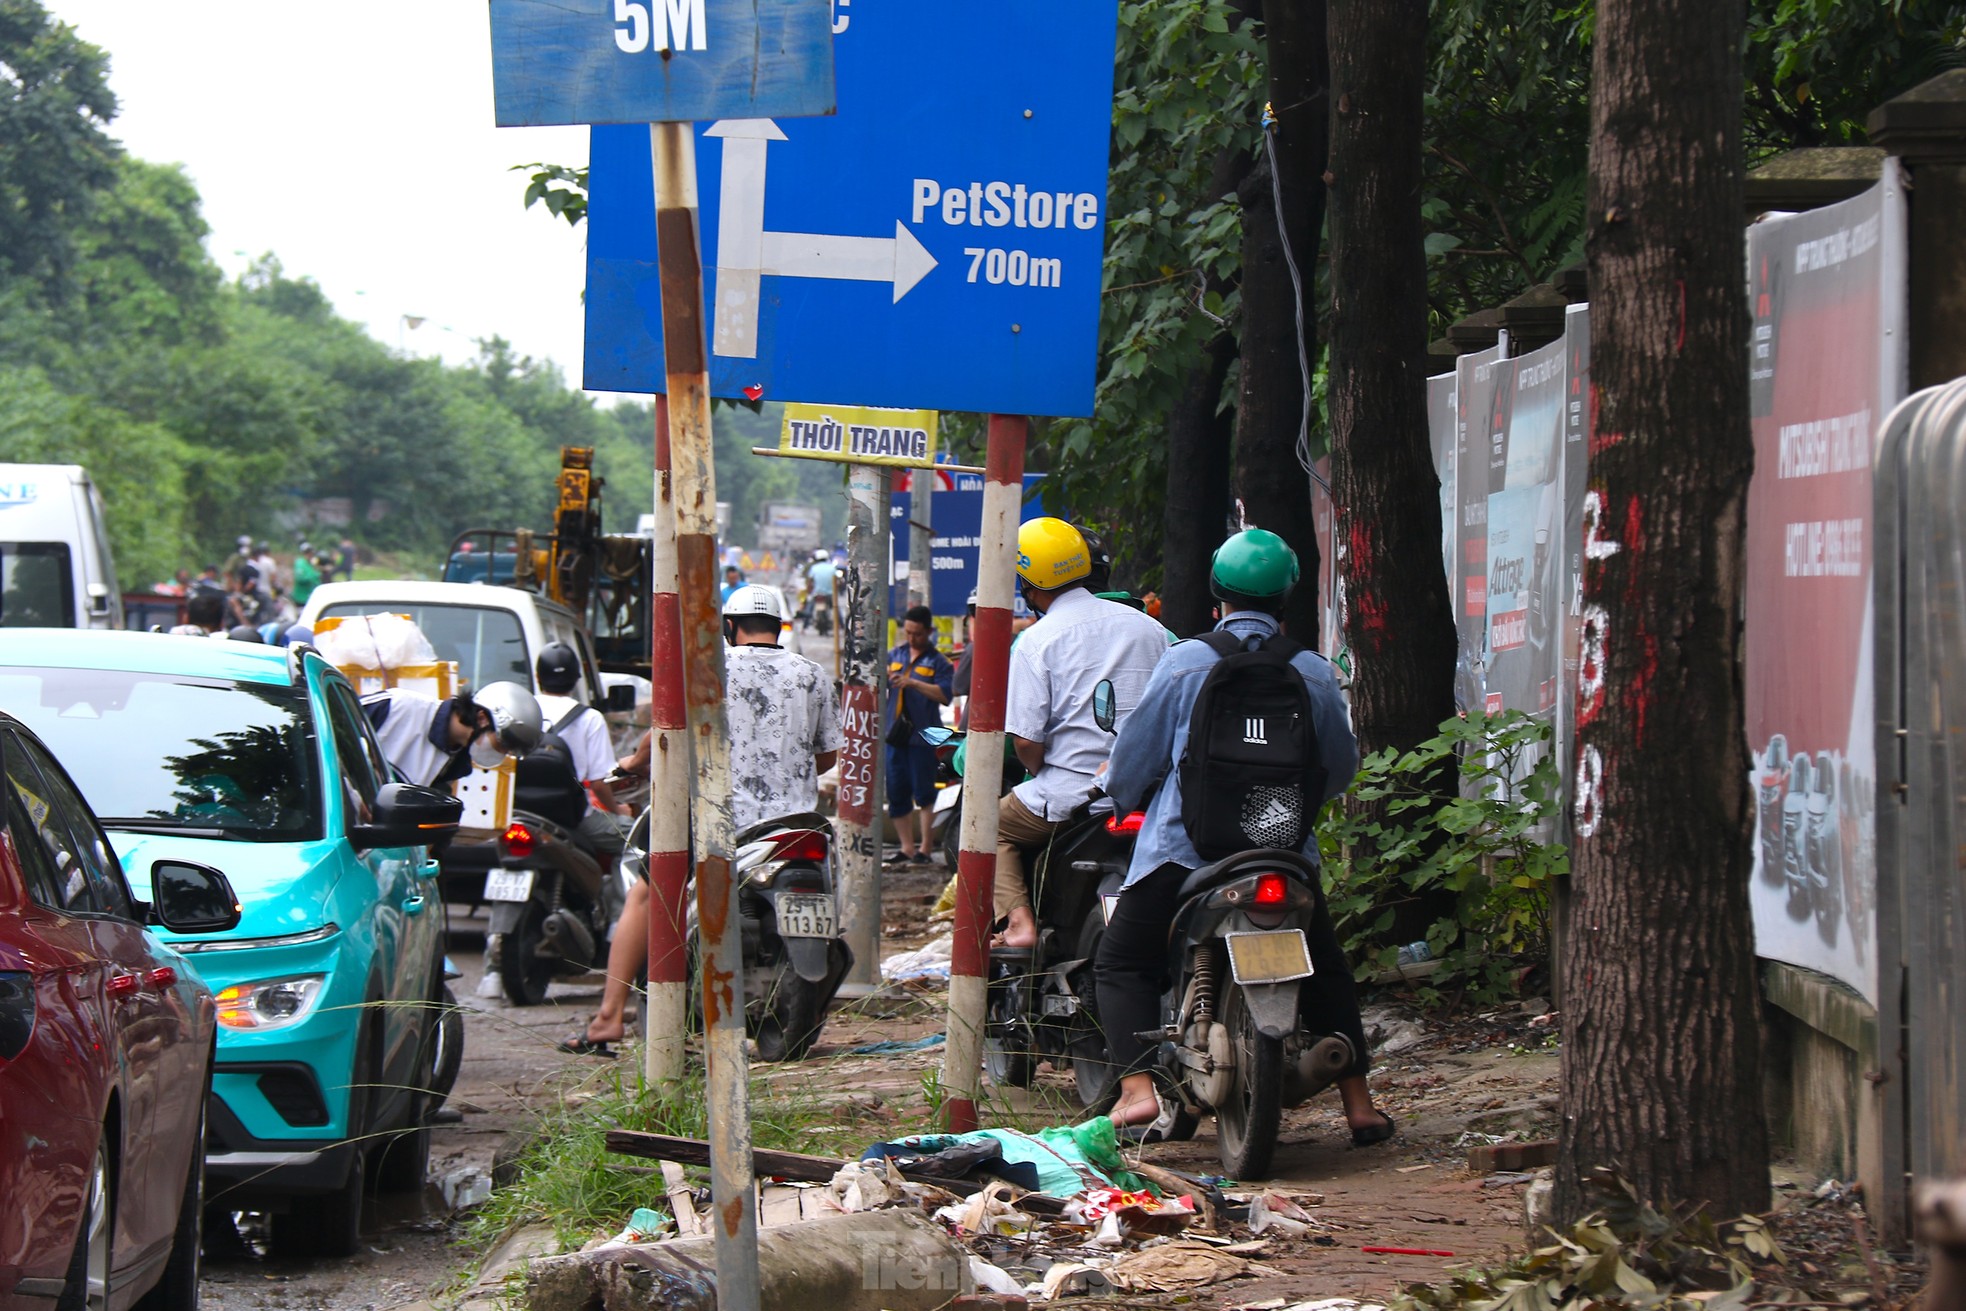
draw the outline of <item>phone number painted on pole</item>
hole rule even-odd
[[[737,117],[820,115],[834,110],[831,0],[579,0],[490,0],[497,125],[502,126],[690,121]]]

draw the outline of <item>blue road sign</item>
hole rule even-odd
[[[840,104],[836,117],[776,123],[767,118],[719,121],[698,130],[700,227],[710,308],[711,388],[716,396],[1047,415],[1089,415],[1094,396],[1117,0],[857,0],[839,5],[834,48]],[[596,391],[665,391],[649,145],[646,132],[597,127],[591,151],[585,386]]]
[[[834,109],[831,0],[490,0],[497,125],[501,126],[688,121],[736,117],[817,115]]]
[[[930,606],[936,615],[961,617],[970,593],[978,586],[984,481],[981,475],[942,471],[932,500],[931,577]],[[896,563],[909,562],[911,491],[897,489],[890,496],[891,557]],[[1043,474],[1027,474],[1024,478],[1024,501],[1020,513],[1020,523],[1046,514],[1041,491]],[[897,617],[906,611],[908,588],[898,580],[891,585],[890,614]],[[1020,592],[1014,608],[1025,612]],[[928,476],[921,471],[910,471],[910,479]]]

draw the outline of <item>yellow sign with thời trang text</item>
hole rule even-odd
[[[853,463],[928,468],[935,463],[938,415],[936,411],[788,403],[785,408],[779,451],[785,455]]]

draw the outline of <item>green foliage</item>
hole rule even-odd
[[[1605,1311],[1741,1311],[1753,1303],[1755,1264],[1782,1263],[1783,1255],[1764,1219],[1747,1215],[1725,1225],[1715,1223],[1703,1210],[1677,1207],[1661,1211],[1640,1199],[1628,1182],[1611,1171],[1599,1170],[1586,1181],[1599,1207],[1563,1234],[1548,1230],[1553,1241],[1496,1270],[1460,1273],[1442,1285],[1408,1285],[1389,1300],[1390,1311],[1556,1311],[1559,1307]]]
[[[562,218],[571,226],[577,226],[585,219],[588,199],[588,169],[536,162],[512,166],[511,171],[532,171],[524,198],[525,207],[530,208],[536,203],[543,203],[552,215]]]
[[[1880,104],[1949,68],[1966,63],[1966,7],[1955,0],[1759,0],[1749,6],[1746,54],[1748,151],[1751,161],[1793,147],[1861,145],[1866,141],[1863,126],[1869,112]]]
[[[1048,472],[1047,499],[1110,529],[1117,559],[1159,558],[1165,478],[1164,429],[1167,415],[1209,339],[1240,319],[1241,212],[1233,192],[1212,193],[1222,155],[1244,162],[1255,154],[1265,82],[1260,29],[1244,22],[1226,0],[1128,0],[1120,9],[1100,336],[1100,375],[1094,417],[1053,423],[1032,460]]]
[[[1328,903],[1339,932],[1361,976],[1396,965],[1398,947],[1381,941],[1401,903],[1429,894],[1451,893],[1455,909],[1428,928],[1430,954],[1444,961],[1433,985],[1461,980],[1482,996],[1502,990],[1512,970],[1547,956],[1550,880],[1568,871],[1568,851],[1545,839],[1558,802],[1559,781],[1548,724],[1512,710],[1499,715],[1449,719],[1436,736],[1409,751],[1384,750],[1367,757],[1350,789],[1322,813],[1319,833]],[[1443,801],[1436,783],[1449,772],[1458,777],[1459,793]]]
[[[72,28],[52,22],[39,0],[0,0],[0,290],[16,282],[43,283],[60,291],[72,260],[75,227],[90,211],[98,193],[109,185],[120,150],[105,130],[117,107],[107,82],[108,61],[103,52],[77,38]]]

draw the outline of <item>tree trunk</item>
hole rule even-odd
[[[1318,553],[1309,477],[1296,456],[1306,400],[1297,324],[1298,303],[1281,238],[1287,234],[1303,287],[1305,330],[1303,357],[1315,358],[1313,300],[1323,203],[1329,113],[1324,0],[1264,0],[1262,5],[1269,95],[1278,117],[1273,136],[1282,192],[1283,225],[1280,230],[1270,165],[1262,152],[1238,189],[1243,215],[1241,366],[1235,446],[1235,489],[1249,524],[1276,532],[1297,551],[1303,575],[1283,618],[1291,632],[1310,647],[1318,644]]]
[[[1744,510],[1753,457],[1749,422],[1743,241],[1742,0],[1603,0],[1597,9],[1587,249],[1592,305],[1593,413],[1583,589],[1587,650],[1580,698],[1572,930],[1564,961],[1563,1121],[1556,1181],[1558,1218],[1572,1219],[1590,1206],[1579,1176],[1598,1166],[1617,1167],[1648,1200],[1704,1200],[1721,1219],[1768,1206],[1768,1155],[1748,883],[1751,833],[1740,664]]]
[[[1230,481],[1235,411],[1221,404],[1228,373],[1238,354],[1235,334],[1226,327],[1209,340],[1200,359],[1189,370],[1187,381],[1167,420],[1167,466],[1163,540],[1162,623],[1182,638],[1207,631],[1212,625],[1209,568],[1213,551],[1223,540],[1230,517],[1231,489]],[[1233,192],[1250,161],[1242,150],[1225,149],[1219,153],[1212,170],[1208,200]],[[1204,285],[1203,293],[1225,289],[1211,276]]]
[[[1353,721],[1362,751],[1411,746],[1432,737],[1453,712],[1452,683],[1457,643],[1441,556],[1439,484],[1429,441],[1426,408],[1426,276],[1421,217],[1422,102],[1427,30],[1427,0],[1331,0],[1330,53],[1335,113],[1332,120],[1330,393],[1336,522],[1346,596],[1346,635],[1354,656]]]

